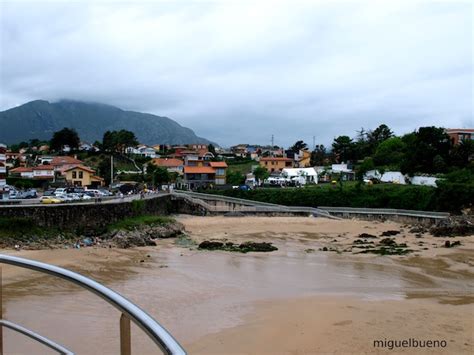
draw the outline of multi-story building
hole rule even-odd
[[[91,187],[95,188],[104,185],[104,179],[100,177],[95,175],[95,170],[91,169],[88,167],[81,165],[70,167],[64,170],[63,173],[65,177],[66,181],[68,185],[84,187]]]
[[[0,200],[7,199],[8,197],[8,192],[6,184],[6,145],[2,144],[0,144]]]
[[[261,167],[262,167],[266,168],[268,172],[273,173],[271,172],[281,171],[285,168],[292,168],[293,166],[294,160],[289,158],[281,157],[264,157],[266,158],[261,158],[259,162]]]
[[[211,187],[218,185],[226,185],[226,174],[227,164],[224,162],[213,162],[201,161],[201,165],[184,165],[184,177],[182,182],[180,185],[185,188],[192,189]]]
[[[450,138],[453,145],[458,145],[461,141],[466,140],[474,140],[474,129],[446,129],[446,132]]]

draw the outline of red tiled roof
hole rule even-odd
[[[53,158],[51,162],[51,165],[55,166],[62,165],[68,165],[75,164],[79,165],[83,163],[83,162],[73,157],[69,156],[57,156]]]
[[[184,165],[183,161],[179,159],[175,159],[171,158],[172,159],[160,158],[156,158],[152,160],[152,163],[158,166],[165,167],[177,167],[182,166]]]
[[[94,173],[96,171],[94,170],[82,165],[77,165],[63,170],[63,172],[66,172],[74,169],[78,169],[86,171],[90,173]]]
[[[31,172],[33,172],[33,168],[31,167],[16,167],[18,168],[11,169],[10,172],[13,173]]]
[[[211,167],[216,168],[226,168],[229,166],[225,163],[227,162],[220,161],[222,162],[211,162],[209,163]]]
[[[200,166],[185,166],[184,169],[184,173],[187,174],[196,174],[194,173],[203,174],[215,174],[215,170],[211,167],[207,166],[198,167]]]
[[[468,133],[474,133],[474,129],[470,129],[456,128],[449,128],[451,129],[446,129],[446,132],[449,133],[459,133],[463,132]]]
[[[33,167],[32,170],[37,170],[35,171],[42,170],[54,170],[54,167],[50,165],[39,165],[41,166]]]

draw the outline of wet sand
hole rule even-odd
[[[349,246],[353,237],[363,232],[379,235],[382,231],[405,228],[393,223],[373,223],[361,221],[333,221],[317,218],[275,217],[249,217],[241,218],[180,216],[179,221],[184,223],[189,234],[195,240],[226,238],[235,242],[252,240],[271,241],[280,249],[276,252],[240,254],[216,251],[199,251],[194,247],[178,247],[173,240],[161,240],[158,246],[128,250],[83,248],[79,250],[7,251],[9,253],[64,266],[96,279],[124,295],[143,308],[169,329],[191,354],[293,354],[334,353],[399,353],[395,350],[373,348],[373,341],[387,339],[447,340],[447,347],[443,349],[426,349],[419,353],[469,354],[473,349],[473,236],[458,238],[464,245],[453,249],[440,248],[445,239],[424,236],[423,241],[439,246],[414,252],[419,256],[386,256],[341,254],[319,251],[320,246],[338,243]],[[101,300],[65,282],[4,265],[4,311],[6,318],[36,330],[79,353],[90,354],[118,354],[118,312]],[[46,353],[44,348],[5,330],[6,354]],[[138,354],[156,354],[154,346],[138,329],[132,328],[133,351]],[[419,239],[404,231],[405,241],[417,243]],[[403,349],[405,353],[412,353],[415,349]]]

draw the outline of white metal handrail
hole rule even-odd
[[[12,265],[48,274],[57,277],[75,284],[91,292],[100,297],[117,309],[122,313],[120,319],[120,346],[122,355],[130,355],[131,353],[130,321],[132,321],[147,334],[162,351],[164,354],[181,355],[187,354],[182,347],[165,328],[144,311],[134,304],[119,294],[95,281],[79,274],[63,268],[40,262],[18,257],[0,254],[0,263]],[[0,284],[0,310],[2,309],[1,300],[1,281]],[[3,345],[3,340],[0,333],[0,345]],[[3,353],[3,349],[0,349],[0,353]]]
[[[0,326],[8,328],[29,337],[34,340],[56,351],[62,355],[74,355],[74,353],[68,349],[56,343],[49,339],[34,332],[15,323],[4,320],[0,320]],[[0,352],[3,354],[3,351]]]

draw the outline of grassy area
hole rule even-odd
[[[165,216],[141,215],[142,216],[130,217],[126,218],[114,223],[109,225],[108,228],[110,230],[132,230],[136,228],[144,225],[151,226],[162,226],[170,224],[176,221],[173,218]]]
[[[228,170],[231,171],[235,172],[239,172],[245,176],[246,174],[251,172],[252,168],[252,166],[257,165],[258,165],[258,162],[252,160],[252,161],[237,162],[231,163],[227,162],[228,164]]]

